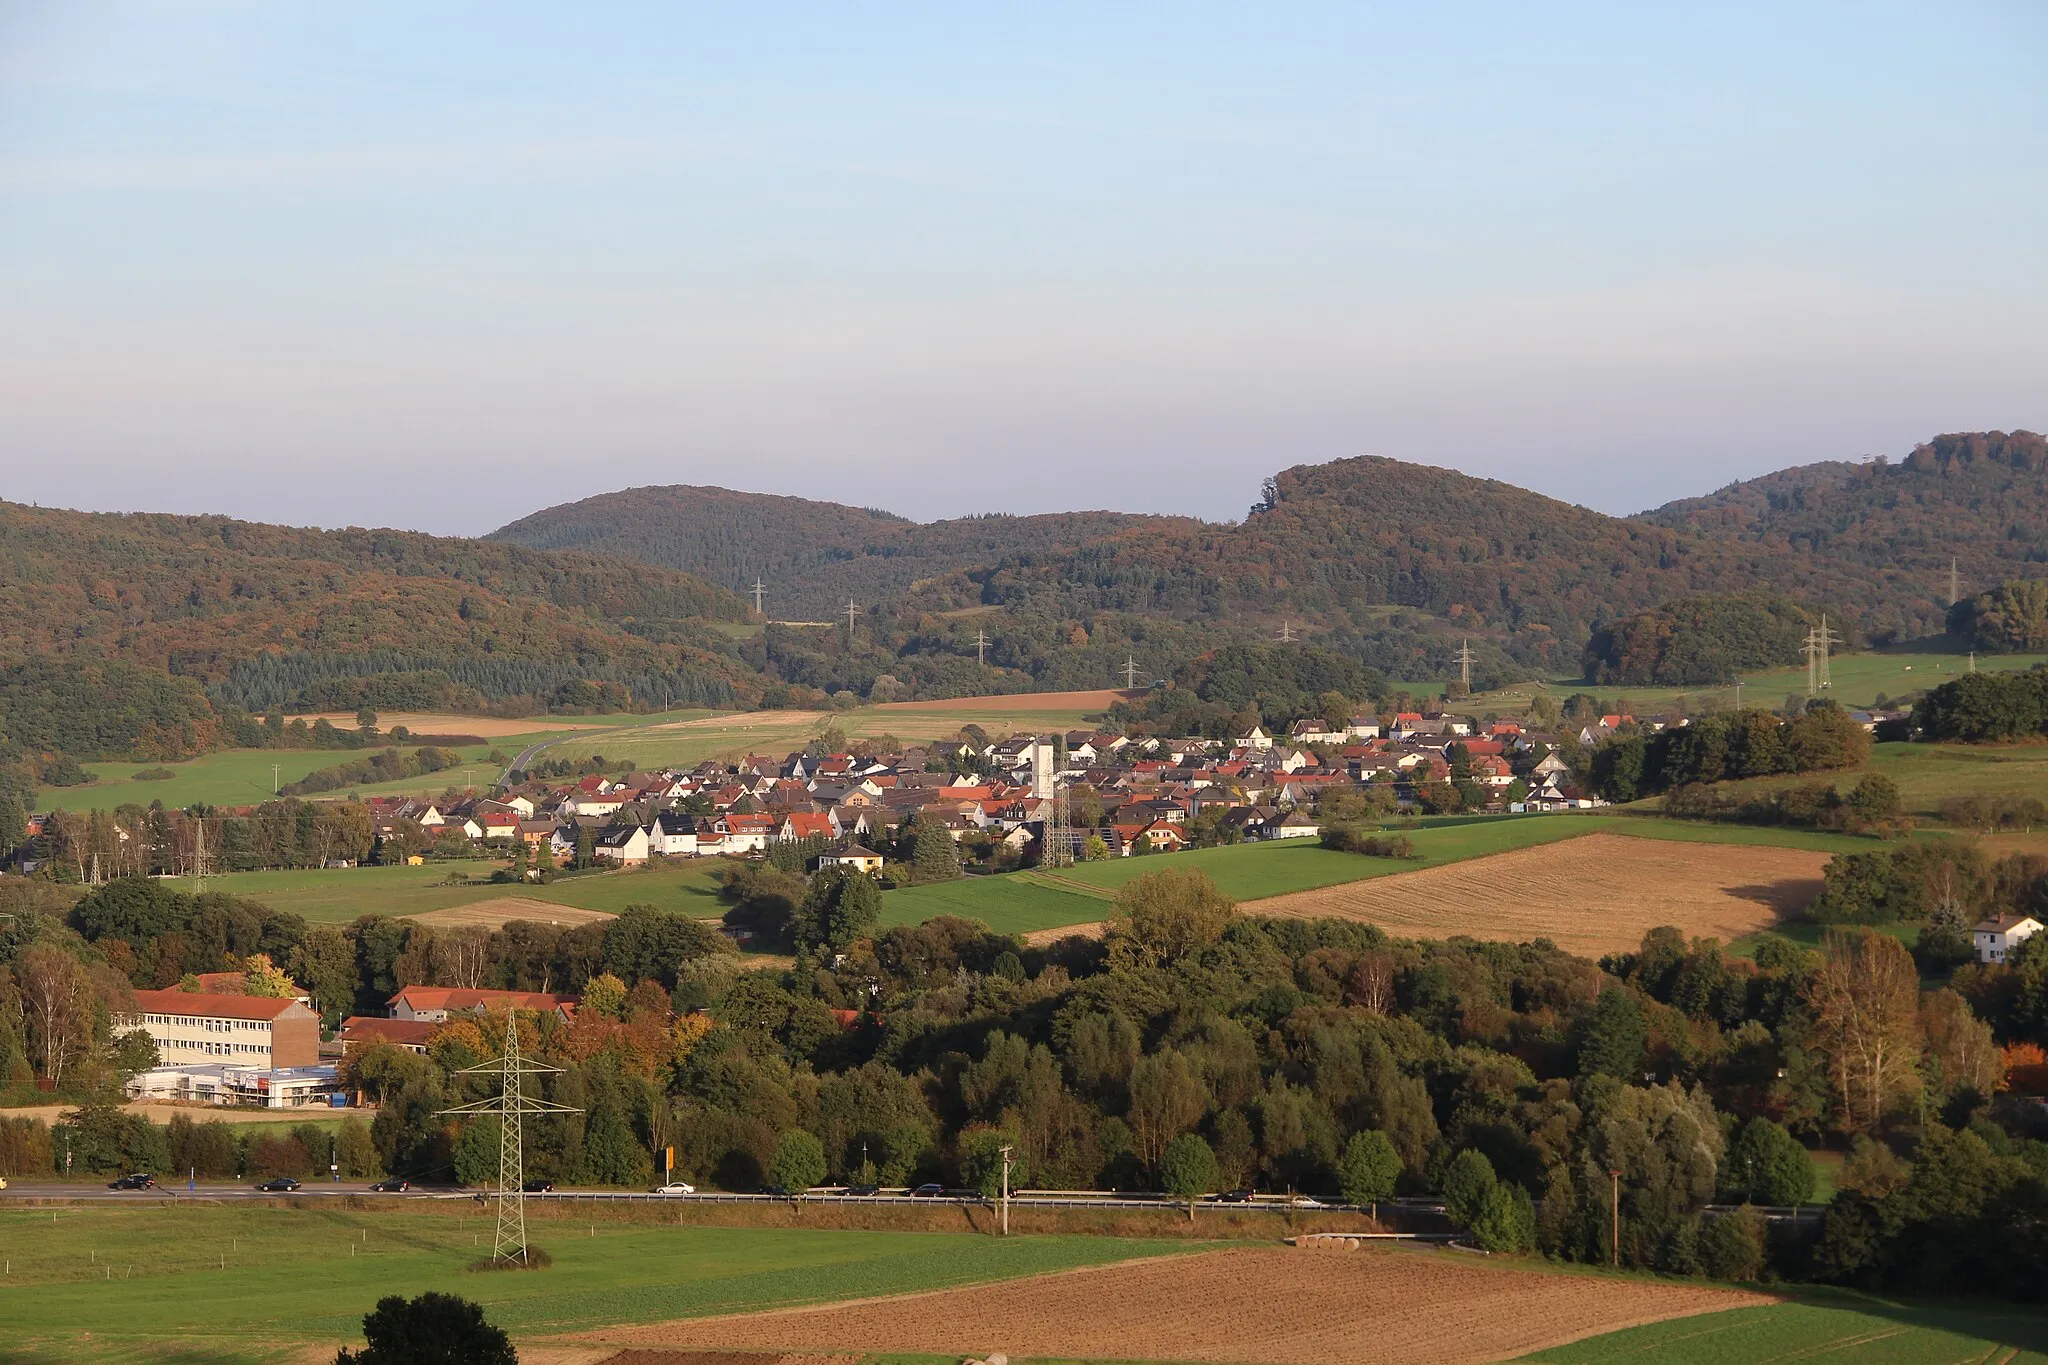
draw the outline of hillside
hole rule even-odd
[[[675,485],[622,490],[539,511],[490,533],[489,540],[545,550],[569,549],[627,557],[695,574],[745,596],[758,578],[766,585],[765,609],[774,619],[828,621],[841,618],[849,598],[866,606],[906,592],[916,582],[1010,559],[1065,553],[1132,527],[1162,525],[1185,533],[1201,526],[1193,520],[1110,512],[1079,512],[1029,516],[989,515],[921,524],[878,510],[791,497],[738,492],[722,488]]]
[[[119,660],[156,667],[222,688],[250,670],[331,678],[356,674],[469,666],[471,691],[488,699],[582,677],[666,689],[662,701],[755,695],[759,682],[703,622],[743,620],[746,607],[734,596],[685,574],[581,553],[547,553],[506,545],[388,530],[323,531],[248,523],[220,517],[79,513],[0,502],[0,659],[43,656]]]
[[[1796,566],[1824,563],[1897,573],[1930,603],[1947,603],[1950,559],[1955,558],[1964,597],[2006,581],[2048,574],[2048,438],[2026,431],[1938,435],[1895,463],[1882,458],[1863,464],[1828,462],[1783,470],[1646,512],[1634,520],[1768,553]],[[1939,616],[1921,612],[1910,623],[1921,631],[1939,631]]]

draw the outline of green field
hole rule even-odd
[[[966,1234],[603,1225],[534,1218],[528,1235],[554,1258],[551,1269],[523,1274],[479,1274],[464,1270],[490,1238],[490,1217],[350,1212],[336,1205],[295,1208],[145,1206],[1,1211],[0,1363],[151,1360],[262,1361],[358,1339],[360,1317],[384,1294],[441,1290],[470,1298],[517,1338],[598,1326],[838,1300],[984,1282],[1136,1257],[1200,1249],[1197,1243],[1061,1236],[999,1238]]]
[[[1523,1358],[1546,1365],[1607,1365],[1611,1362],[1654,1361],[1671,1365],[1762,1365],[1766,1362],[1813,1361],[1883,1361],[1890,1365],[1962,1365],[1977,1362],[2035,1365],[2048,1361],[2048,1314],[2012,1306],[1903,1304],[1845,1294],[1807,1295],[1791,1302],[1677,1319],[1600,1336]]]
[[[981,921],[998,934],[1020,934],[1102,920],[1109,907],[1104,899],[1054,888],[1029,872],[982,877],[898,889],[884,893],[882,904],[883,925],[916,924],[943,914]]]
[[[2048,745],[1981,746],[1892,742],[1874,745],[1868,766],[1861,770],[1752,779],[1719,785],[1716,790],[1737,797],[1752,796],[1816,782],[1833,784],[1844,790],[1854,785],[1863,770],[1880,773],[1898,784],[1905,809],[1917,816],[1934,816],[1945,799],[1963,795],[2048,795]],[[1656,799],[1635,804],[1644,809],[1656,809]]]
[[[207,888],[257,900],[273,908],[297,914],[314,923],[345,923],[365,914],[414,915],[511,895],[614,914],[630,903],[647,903],[668,911],[699,917],[716,916],[725,908],[717,900],[718,876],[725,864],[709,860],[567,876],[546,885],[493,884],[486,879],[498,864],[482,860],[393,867],[288,870],[235,873],[207,878]],[[462,885],[445,885],[451,870],[470,878]],[[190,878],[170,881],[179,890],[195,890]]]
[[[1831,662],[1831,695],[1845,706],[1862,707],[1874,704],[1880,695],[1894,699],[1934,687],[1970,670],[1968,655],[1911,651],[1876,651],[1834,656]],[[1593,686],[1580,679],[1554,679],[1544,683],[1525,683],[1475,696],[1461,708],[1480,714],[1519,715],[1526,712],[1533,697],[1543,692],[1558,700],[1578,691],[1622,702],[1635,714],[1659,712],[1683,706],[1724,710],[1734,708],[1738,692],[1734,686],[1656,687]],[[1803,666],[1744,674],[1741,692],[1741,704],[1776,708],[1789,696],[1806,694],[1806,674]],[[1975,666],[1980,672],[2023,670],[2048,659],[2048,655],[1979,655]]]

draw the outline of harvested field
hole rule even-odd
[[[418,922],[440,929],[479,927],[495,930],[512,921],[519,920],[572,927],[615,918],[613,914],[518,896],[503,896],[410,916]]]
[[[1377,1365],[1425,1359],[1440,1365],[1496,1361],[1640,1324],[1773,1302],[1760,1295],[1700,1287],[1538,1272],[1460,1258],[1455,1253],[1387,1248],[1335,1251],[1245,1247],[1197,1255],[1126,1262],[974,1287],[809,1308],[601,1329],[573,1338],[623,1346],[780,1351],[851,1350],[962,1355],[1002,1351],[1014,1358],[1220,1361],[1278,1365]],[[656,1365],[652,1350],[635,1364]]]
[[[1713,936],[1725,943],[1760,930],[1802,908],[1819,894],[1828,853],[1788,848],[1672,842],[1601,833],[1433,868],[1259,900],[1246,905],[1253,913],[1302,917],[1333,917],[1370,922],[1399,937],[1440,938],[1455,935],[1517,943],[1545,936],[1568,952],[1590,957],[1637,948],[1645,930],[1673,924],[1692,936]]]
[[[1084,691],[1006,694],[881,704],[873,709],[883,712],[904,711],[990,710],[997,711],[1085,711],[1106,710],[1118,701],[1143,699],[1145,690],[1097,689]]]

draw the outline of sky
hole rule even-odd
[[[2033,0],[1826,4],[879,5],[169,2],[0,1],[0,498],[102,510],[219,512],[266,521],[480,533],[538,508],[633,485],[706,484],[880,506],[914,517],[1103,507],[1239,518],[1273,470],[1366,453],[1455,468],[1621,514],[1794,463],[1902,454],[1938,431],[2048,427],[2048,6]]]

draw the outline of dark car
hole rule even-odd
[[[771,1184],[759,1187],[757,1192],[762,1195],[780,1198],[791,1198],[791,1192],[781,1186]]]
[[[405,1192],[410,1189],[410,1181],[394,1178],[373,1183],[368,1190],[374,1193],[396,1193]]]
[[[927,1183],[916,1187],[910,1191],[911,1197],[920,1198],[929,1198],[944,1197],[947,1193],[946,1187],[941,1184],[933,1183]]]
[[[120,1178],[108,1185],[109,1190],[145,1190],[155,1188],[157,1183],[152,1175],[145,1173],[133,1173]]]
[[[880,1187],[874,1184],[860,1184],[848,1186],[845,1192],[848,1196],[866,1197],[878,1195]]]
[[[522,1188],[524,1193],[535,1194],[552,1193],[556,1186],[553,1181],[544,1179],[532,1179],[524,1182]]]
[[[268,1192],[272,1193],[293,1192],[301,1189],[301,1182],[293,1178],[287,1177],[278,1177],[260,1184],[255,1187],[259,1192]]]
[[[1221,1193],[1211,1196],[1215,1202],[1228,1203],[1251,1203],[1255,1197],[1253,1191],[1246,1189],[1239,1189]]]

